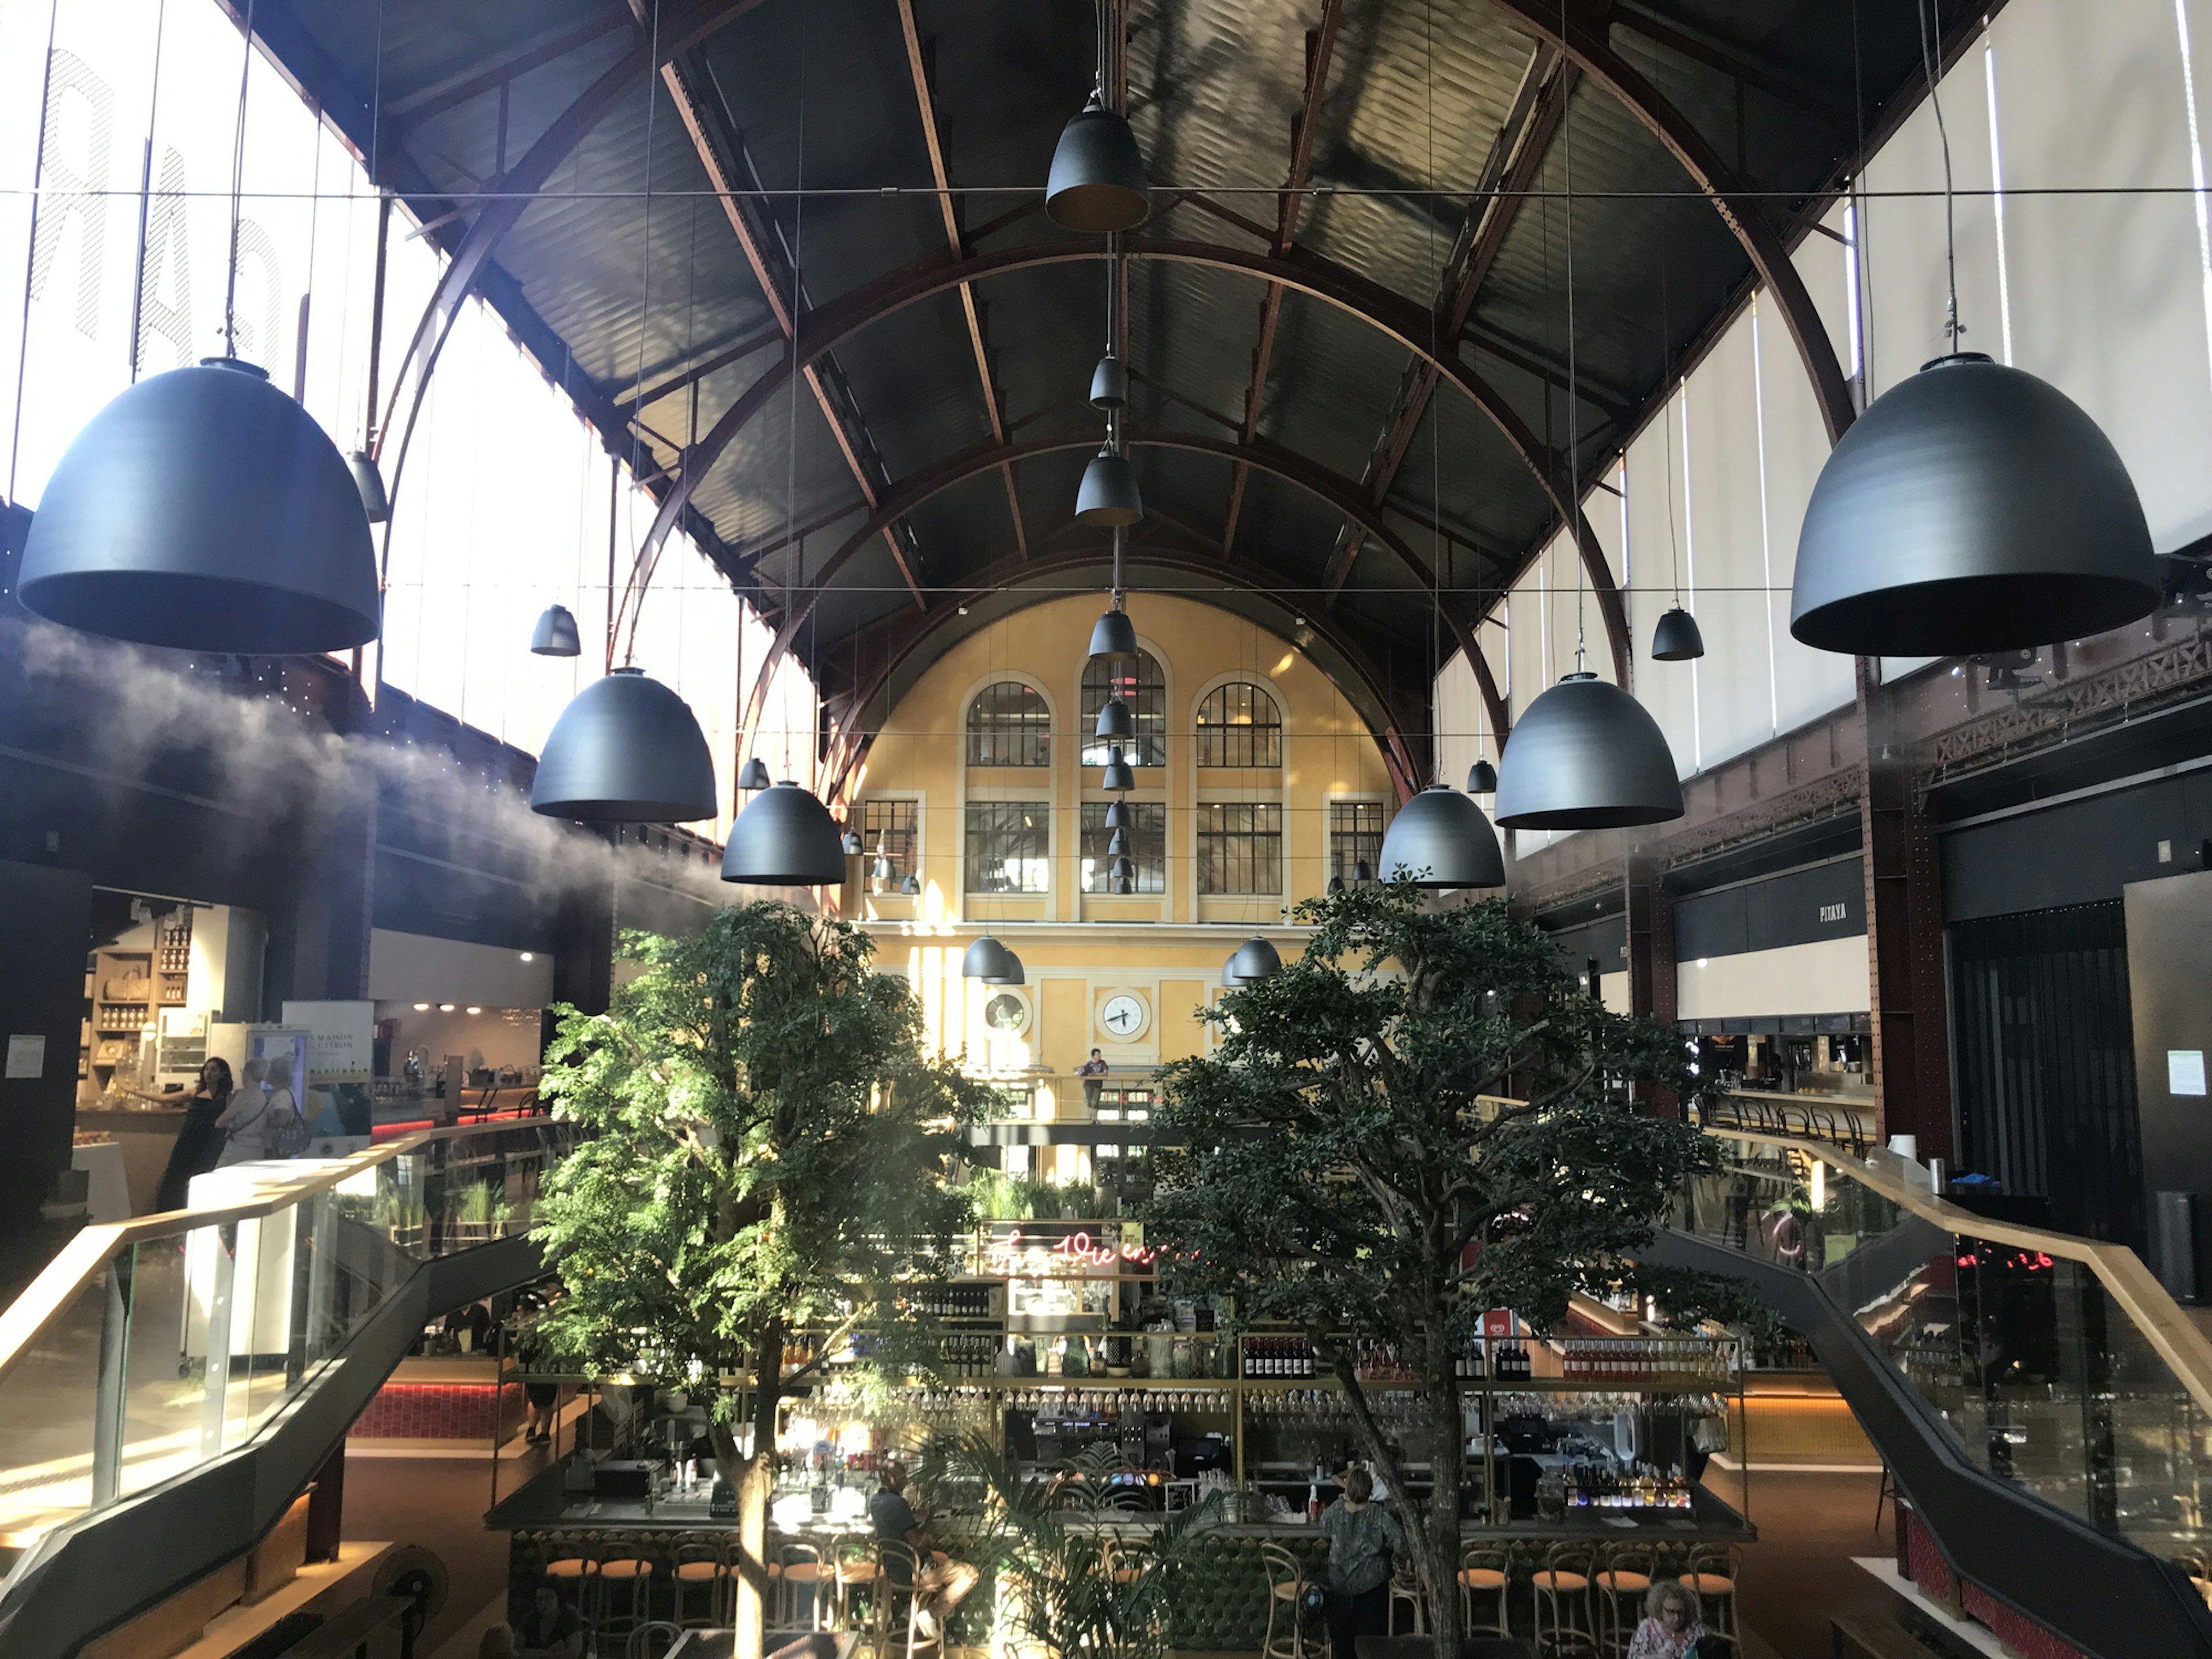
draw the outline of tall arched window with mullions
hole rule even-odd
[[[1098,741],[1093,737],[1098,715],[1109,696],[1120,696],[1132,710],[1135,735],[1133,741],[1122,744],[1125,759],[1133,767],[1161,767],[1166,763],[1166,690],[1164,671],[1152,654],[1141,653],[1136,662],[1093,660],[1086,665],[1082,681],[1082,765],[1089,769],[1108,765],[1111,744]]]
[[[983,687],[969,705],[967,720],[967,763],[971,767],[1042,768],[1049,765],[1050,713],[1043,696],[1030,685],[1018,680],[1006,680]]]
[[[1279,769],[1282,764],[1282,724],[1279,705],[1267,689],[1249,682],[1232,682],[1214,688],[1200,700],[1196,716],[1197,765],[1202,768]]]

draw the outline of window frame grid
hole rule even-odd
[[[1279,703],[1267,687],[1250,680],[1231,680],[1214,687],[1200,700],[1195,719],[1196,764],[1202,769],[1280,770],[1283,764],[1284,724]],[[1240,695],[1246,720],[1235,720],[1230,702]]]
[[[1364,854],[1371,872],[1379,871],[1381,845],[1386,828],[1382,801],[1334,799],[1328,802],[1328,853],[1330,877],[1340,877],[1349,885],[1354,879],[1354,866]],[[1358,821],[1370,813],[1374,820],[1371,831]],[[1353,821],[1348,826],[1342,820],[1347,817]]]
[[[1167,842],[1167,807],[1164,802],[1127,802],[1136,823],[1131,826],[1132,860],[1134,866],[1133,894],[1115,895],[1110,883],[1111,857],[1104,851],[1111,834],[1103,822],[1110,803],[1103,801],[1082,801],[1079,811],[1079,874],[1083,894],[1106,896],[1162,896],[1166,893]],[[1148,853],[1143,837],[1156,834],[1157,853]],[[1147,817],[1157,817],[1157,827],[1147,827]]]
[[[1279,801],[1200,802],[1194,810],[1197,892],[1200,896],[1279,896],[1283,892],[1283,806]],[[1272,876],[1273,885],[1259,884]]]
[[[880,848],[884,848],[892,863],[892,875],[879,891],[897,892],[908,875],[918,874],[922,802],[912,797],[870,797],[860,801],[859,823],[866,877],[872,884],[876,879],[872,870]]]
[[[962,864],[963,893],[989,896],[1034,896],[1051,890],[1051,802],[970,799],[964,805]],[[995,860],[1001,866],[1019,866],[1018,884],[990,884],[978,878],[991,851],[988,837],[1012,837],[1033,845],[1033,852],[1003,842]],[[1008,821],[979,825],[979,816],[1000,817]],[[1025,826],[1011,821],[1025,813],[1034,821]],[[1040,884],[1026,884],[1034,872]],[[979,838],[986,842],[979,852]]]
[[[1085,665],[1080,684],[1080,764],[1086,769],[1108,765],[1112,741],[1101,742],[1093,737],[1098,715],[1110,696],[1120,695],[1130,708],[1135,734],[1132,739],[1121,741],[1125,760],[1133,768],[1156,768],[1166,765],[1168,742],[1166,679],[1164,666],[1150,652],[1144,652],[1134,665],[1092,660]]]
[[[972,768],[1025,769],[1049,768],[1052,715],[1049,704],[1036,686],[1017,677],[997,680],[980,689],[969,701],[963,733],[966,764]],[[1018,695],[1001,696],[1011,686]],[[1001,758],[1010,753],[1022,758]]]

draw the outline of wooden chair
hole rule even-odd
[[[1398,1609],[1402,1603],[1408,1607],[1411,1613],[1411,1635],[1418,1637],[1427,1635],[1427,1606],[1416,1570],[1410,1559],[1396,1563],[1390,1579],[1385,1633],[1394,1636],[1400,1633],[1397,1627]]]
[[[554,1583],[563,1601],[576,1610],[579,1619],[589,1627],[593,1616],[597,1597],[599,1540],[588,1535],[567,1533],[548,1533],[539,1540],[546,1559],[541,1570],[544,1577]]]
[[[1688,1570],[1680,1581],[1696,1594],[1702,1604],[1703,1621],[1708,1629],[1735,1642],[1736,1628],[1735,1596],[1738,1565],[1737,1552],[1733,1546],[1707,1545],[1692,1549]]]
[[[1471,1544],[1462,1549],[1457,1575],[1463,1635],[1510,1638],[1509,1607],[1510,1576],[1510,1554],[1503,1549]],[[1494,1619],[1489,1622],[1478,1622],[1479,1601],[1494,1596]]]
[[[945,1633],[941,1626],[934,1636],[923,1633],[915,1619],[916,1584],[924,1565],[916,1550],[902,1540],[887,1539],[877,1541],[877,1574],[872,1620],[878,1659],[889,1659],[895,1652],[911,1659],[919,1652],[934,1653],[941,1659],[945,1650]]]
[[[611,1545],[599,1557],[596,1578],[599,1599],[596,1616],[586,1621],[595,1632],[606,1635],[626,1634],[646,1622],[650,1608],[651,1580],[655,1571],[653,1561],[644,1553],[645,1544],[642,1539],[625,1539]]]
[[[836,1588],[834,1565],[824,1560],[819,1546],[794,1540],[780,1546],[775,1571],[782,1593],[781,1625],[787,1629],[797,1627],[799,1620],[799,1600],[803,1593],[808,1601],[808,1628],[817,1631],[830,1628]]]
[[[1592,1599],[1598,1643],[1605,1654],[1626,1656],[1641,1619],[1641,1603],[1650,1589],[1655,1566],[1654,1551],[1648,1546],[1632,1545],[1612,1547],[1607,1551],[1601,1569],[1592,1577]]]
[[[1261,1557],[1269,1585],[1268,1618],[1261,1650],[1261,1659],[1307,1659],[1300,1618],[1300,1604],[1308,1583],[1304,1567],[1287,1548],[1269,1540],[1261,1541]]]
[[[852,1610],[854,1591],[864,1590],[874,1594],[882,1573],[872,1534],[846,1533],[834,1538],[830,1549],[835,1579],[835,1608],[837,1628],[854,1628]]]
[[[671,1550],[673,1622],[678,1628],[720,1627],[734,1623],[733,1617],[726,1615],[726,1606],[733,1599],[731,1576],[721,1535],[707,1533],[680,1534],[674,1540]],[[703,1617],[687,1610],[702,1595],[706,1603]]]
[[[1589,1594],[1593,1556],[1589,1546],[1569,1543],[1553,1546],[1546,1553],[1544,1566],[1531,1576],[1534,1596],[1534,1631],[1538,1649],[1543,1656],[1593,1656],[1598,1649],[1589,1617]]]
[[[684,1633],[678,1625],[665,1621],[649,1621],[638,1625],[629,1634],[623,1650],[624,1659],[664,1659]]]

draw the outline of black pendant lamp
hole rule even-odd
[[[773,781],[764,763],[757,756],[747,759],[741,768],[736,787],[740,792],[756,792],[770,788]]]
[[[1705,653],[1700,629],[1692,614],[1677,605],[1664,612],[1655,627],[1650,654],[1654,660],[1667,662],[1686,661],[1702,658]]]
[[[2082,638],[2142,617],[2156,607],[2160,592],[2150,536],[2136,490],[2114,446],[2087,413],[2045,380],[1974,352],[1940,356],[1879,398],[1838,442],[1816,482],[1800,534],[1790,629],[1795,639],[1820,649],[1866,655],[1966,655]]]
[[[1118,744],[1111,747],[1108,763],[1105,769],[1101,787],[1104,791],[1119,793],[1133,790],[1135,783],[1132,769],[1126,760],[1121,748]]]
[[[1063,228],[1083,234],[1103,234],[1130,230],[1142,224],[1149,214],[1149,191],[1143,161],[1132,130],[1124,117],[1108,108],[1102,93],[1095,88],[1085,108],[1068,121],[1059,140],[1050,167],[1045,205],[1048,217]]]
[[[1332,895],[1343,892],[1346,887],[1343,877],[1340,874],[1331,875],[1326,890]]]
[[[1503,757],[1494,811],[1498,825],[1517,829],[1578,829],[1638,825],[1678,819],[1685,811],[1673,757],[1655,720],[1630,694],[1587,672],[1570,674],[1534,700],[1515,726]]]
[[[1013,954],[993,937],[987,933],[979,936],[967,949],[963,958],[962,973],[963,977],[978,979],[988,982],[1003,982]]]
[[[586,687],[568,703],[544,741],[531,792],[532,811],[552,817],[591,822],[677,823],[714,817],[718,809],[713,765],[706,740],[688,705],[675,692],[633,667],[621,667]]]
[[[1095,625],[1088,653],[1091,659],[1109,662],[1135,661],[1139,658],[1140,652],[1131,619],[1117,603],[1115,607],[1103,613]]]
[[[1116,882],[1133,880],[1134,872],[1133,861],[1125,855],[1115,857],[1110,868],[1110,874]]]
[[[385,522],[390,516],[390,501],[375,459],[365,450],[356,450],[347,455],[347,465],[354,478],[366,518],[373,525]]]
[[[733,822],[720,872],[724,881],[767,886],[827,886],[842,884],[847,878],[847,852],[836,820],[819,799],[793,781],[786,780],[757,794]]]
[[[865,856],[865,848],[860,837],[857,832],[848,830],[842,837],[842,848],[844,856],[849,858]]]
[[[905,895],[911,897],[919,896],[921,891],[921,885],[918,873],[910,872],[905,878],[901,890]]]
[[[577,624],[573,615],[565,606],[556,604],[548,606],[540,615],[535,626],[530,648],[532,653],[548,657],[574,658],[581,654],[580,641]]]
[[[1127,401],[1127,372],[1125,365],[1110,350],[1099,360],[1095,368],[1089,397],[1091,406],[1103,411],[1119,411],[1126,407]]]
[[[1114,878],[1113,890],[1116,895],[1125,896],[1133,894],[1135,890],[1133,878],[1126,873]]]
[[[72,440],[45,488],[21,561],[18,594],[25,607],[52,622],[140,644],[216,653],[303,654],[350,648],[376,636],[380,611],[376,556],[361,494],[344,458],[301,405],[270,384],[264,370],[233,358],[212,358],[143,380],[114,397]]]
[[[1109,447],[1103,446],[1087,465],[1080,484],[1074,517],[1078,524],[1101,528],[1124,526],[1138,522],[1143,516],[1142,501],[1129,460]]]
[[[1229,970],[1235,973],[1240,983],[1247,983],[1272,975],[1282,967],[1279,953],[1271,942],[1261,937],[1255,936],[1245,941],[1230,958]]]
[[[1129,852],[1128,831],[1118,829],[1112,831],[1109,836],[1107,851],[1111,855],[1121,855]]]
[[[1503,885],[1505,878],[1502,854],[1493,830],[1471,797],[1437,783],[1419,793],[1398,811],[1384,837],[1378,861],[1386,881],[1409,875],[1419,887],[1436,889],[1486,888]]]
[[[1103,706],[1097,720],[1094,736],[1099,741],[1133,739],[1135,735],[1132,714],[1126,702],[1118,697],[1109,697]]]
[[[1110,830],[1124,830],[1133,827],[1133,814],[1127,802],[1118,800],[1109,804],[1104,819],[1105,826]]]
[[[1478,759],[1470,769],[1466,791],[1470,794],[1494,793],[1498,787],[1498,775],[1495,768],[1487,759]]]
[[[872,869],[872,878],[880,883],[891,881],[895,873],[892,864],[887,854],[879,853],[873,863]]]
[[[1352,879],[1356,884],[1364,884],[1374,881],[1373,866],[1365,859],[1358,859],[1354,864]]]
[[[1245,982],[1239,970],[1238,965],[1240,952],[1232,952],[1224,963],[1221,974],[1221,981],[1224,989],[1232,989],[1239,988]]]

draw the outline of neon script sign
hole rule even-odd
[[[1156,1249],[1094,1242],[1088,1231],[1077,1231],[1048,1247],[1032,1245],[1029,1249],[1048,1248],[1052,1255],[1091,1268],[1106,1268],[1122,1262],[1149,1267],[1158,1257]],[[989,1271],[1012,1275],[1018,1272],[1014,1257],[1024,1246],[1024,1234],[1015,1228],[986,1255]]]

